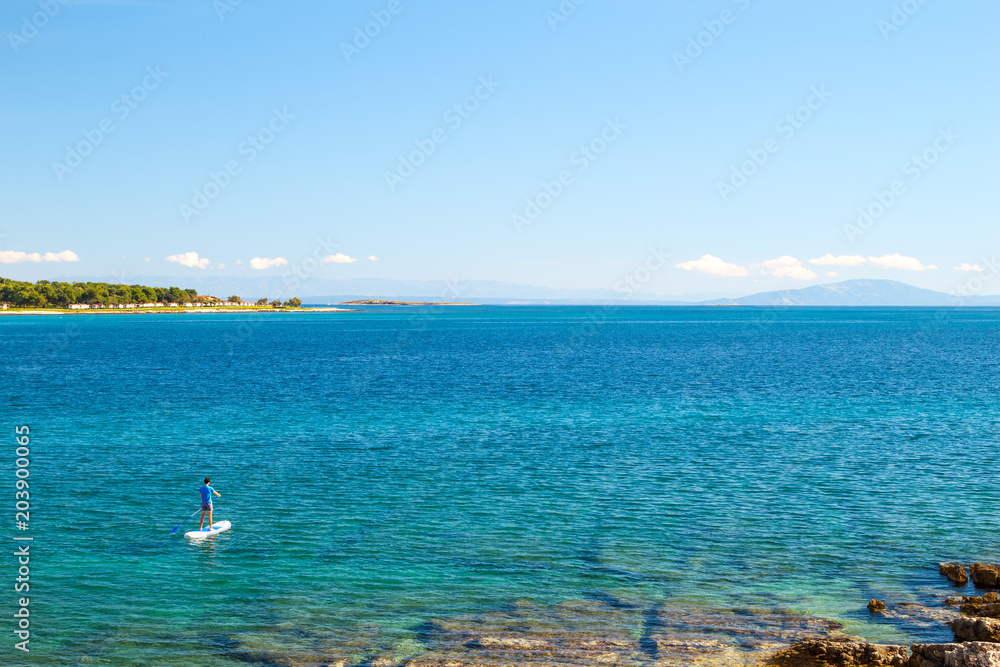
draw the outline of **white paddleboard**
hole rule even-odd
[[[195,530],[189,531],[184,534],[185,538],[194,539],[201,539],[227,531],[231,528],[231,521],[216,521],[209,529]]]

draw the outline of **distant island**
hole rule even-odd
[[[193,289],[150,287],[142,285],[128,285],[100,282],[54,282],[43,280],[33,283],[0,278],[0,310],[17,309],[44,309],[72,311],[109,311],[190,308],[253,309],[272,309],[301,308],[302,300],[295,297],[283,302],[277,299],[269,301],[265,298],[254,301],[245,301],[235,294],[223,299],[209,295],[200,295]]]
[[[478,304],[472,303],[444,302],[419,302],[371,299],[364,299],[352,301],[344,302],[338,305],[379,305],[402,306],[422,305],[445,306],[472,306]]]
[[[758,293],[739,298],[704,301],[693,305],[738,306],[822,306],[859,307],[931,307],[1000,306],[1000,297],[976,295],[969,290],[957,289],[950,294],[915,287],[898,281],[879,279],[856,279],[833,283],[817,285],[796,289]]]

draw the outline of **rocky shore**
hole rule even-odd
[[[955,636],[949,643],[920,643],[907,646],[869,643],[845,634],[840,623],[780,610],[685,608],[662,604],[651,607],[606,595],[544,607],[523,600],[493,611],[428,621],[414,630],[417,639],[407,646],[381,645],[377,627],[357,628],[350,641],[334,631],[275,628],[272,637],[228,637],[219,641],[225,657],[252,664],[288,667],[509,667],[520,665],[558,667],[601,665],[635,667],[1000,667],[1000,601],[995,591],[979,596],[945,597],[931,604],[868,602],[868,612],[884,622],[894,624],[912,636],[940,637],[944,629]],[[976,563],[969,568],[972,582],[981,589],[1000,588],[1000,567]],[[965,586],[971,578],[962,564],[942,564],[939,572],[957,586]],[[295,648],[273,649],[294,637]]]

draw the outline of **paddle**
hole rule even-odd
[[[176,526],[172,530],[170,534],[172,535],[176,533],[183,523],[189,520],[203,510],[199,509],[186,518]]]

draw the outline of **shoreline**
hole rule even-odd
[[[0,310],[0,315],[139,315],[165,315],[187,313],[207,313],[224,314],[259,313],[277,314],[282,313],[337,312],[363,312],[359,309],[330,307],[302,308],[283,308],[279,309],[263,308],[229,308],[207,307],[205,308],[178,308],[94,309],[14,309]]]

